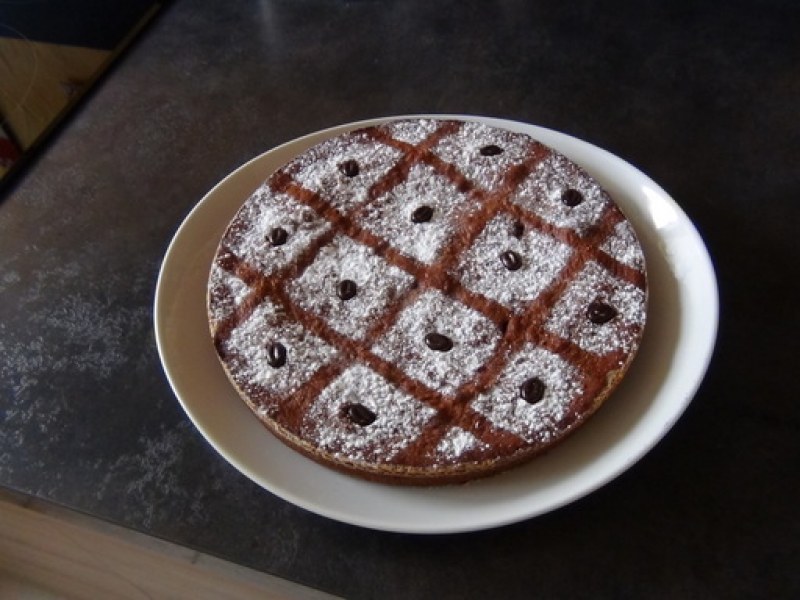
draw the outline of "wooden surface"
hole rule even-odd
[[[23,148],[30,147],[55,118],[65,109],[71,100],[79,95],[94,78],[111,55],[110,51],[8,38],[0,38],[0,113]]]
[[[333,597],[306,587],[235,565],[195,551],[129,531],[70,511],[28,500],[23,504],[0,494],[0,598],[41,599],[63,598],[88,599],[104,598],[137,599],[151,598],[234,599],[281,599],[320,600]]]

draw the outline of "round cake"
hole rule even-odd
[[[212,264],[208,287],[208,310],[211,333],[220,361],[236,390],[264,425],[283,442],[321,464],[380,482],[425,485],[461,482],[493,474],[528,460],[565,438],[599,408],[623,377],[639,345],[646,317],[647,286],[643,253],[634,231],[616,204],[591,176],[564,156],[528,136],[476,122],[432,119],[395,120],[339,135],[310,148],[278,170],[246,200],[226,230]]]

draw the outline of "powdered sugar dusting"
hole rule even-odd
[[[379,198],[364,210],[360,220],[363,226],[387,240],[401,252],[422,262],[430,264],[438,258],[442,248],[454,234],[454,221],[465,211],[472,207],[467,196],[459,191],[445,178],[428,165],[418,164],[412,167],[406,180]],[[423,204],[433,208],[433,216],[429,222],[414,223],[410,215]]]
[[[289,320],[282,309],[268,300],[264,300],[253,312],[248,319],[234,329],[224,345],[225,351],[239,358],[228,366],[236,380],[259,386],[276,395],[284,396],[294,391],[304,383],[321,367],[335,358],[338,352],[322,340],[307,331],[299,324]],[[270,366],[267,359],[269,345],[274,342],[279,342],[287,348],[287,363],[278,369]]]
[[[315,239],[329,229],[330,225],[311,209],[302,205],[288,195],[283,193],[273,194],[267,184],[258,189],[239,211],[233,221],[226,236],[226,241],[230,250],[249,264],[256,266],[265,274],[269,274],[293,262],[299,254]],[[272,247],[267,238],[273,228],[281,228],[287,231],[287,241],[282,245]]]
[[[633,346],[637,342],[645,320],[645,295],[643,291],[629,283],[616,278],[607,270],[594,261],[590,261],[570,285],[566,292],[555,306],[545,327],[549,331],[564,338],[570,339],[587,351],[602,355],[617,351],[630,352]],[[588,306],[595,301],[600,301],[608,304],[618,311],[618,315],[609,322],[602,324],[595,324],[588,319],[586,313]]]
[[[439,122],[431,119],[421,119],[416,121],[404,120],[389,122],[380,128],[384,130],[392,137],[397,140],[416,145],[420,143],[437,129]]]
[[[611,202],[600,186],[588,174],[562,155],[554,152],[550,157],[540,163],[523,182],[515,193],[511,196],[511,200],[522,207],[530,210],[554,225],[575,230],[578,234],[583,235],[594,225]],[[583,201],[576,206],[569,206],[562,201],[562,194],[569,189],[577,190],[583,197]]]
[[[384,312],[388,305],[405,293],[413,281],[413,277],[404,271],[387,263],[370,248],[340,234],[319,251],[314,261],[304,272],[300,278],[290,283],[288,288],[291,298],[301,307],[323,318],[336,331],[351,338],[361,339],[370,325]],[[342,280],[353,280],[357,286],[357,294],[352,298],[343,301],[337,294],[337,287]]]
[[[601,247],[601,249],[620,262],[640,271],[644,270],[644,259],[642,251],[632,227],[627,221],[621,221],[615,227],[613,235],[608,238]]]
[[[432,150],[440,158],[457,166],[462,173],[474,183],[485,190],[491,191],[496,189],[503,180],[503,175],[509,166],[523,162],[527,157],[533,140],[527,136],[491,127],[481,123],[467,122],[454,134],[443,138]],[[491,156],[481,155],[481,148],[495,144],[503,153]]]
[[[515,219],[503,213],[489,223],[473,245],[463,256],[457,272],[465,286],[520,312],[548,286],[565,266],[573,251],[569,246],[537,230],[527,228],[520,239],[511,234]],[[500,258],[503,253],[510,250],[518,253],[523,261],[520,269],[511,272],[504,266]]]
[[[378,463],[385,463],[416,438],[427,421],[435,414],[434,410],[412,397],[399,391],[381,376],[363,365],[357,365],[344,372],[323,391],[309,408],[303,423],[302,434],[326,451],[355,460],[368,460]],[[376,415],[375,421],[367,426],[361,426],[354,423],[344,413],[345,405],[357,403],[364,405]]]
[[[392,328],[372,349],[379,356],[398,365],[408,376],[421,382],[435,390],[445,393],[452,393],[478,370],[491,356],[500,340],[500,333],[496,326],[483,315],[438,291],[430,290],[421,295],[415,303],[403,310]],[[453,348],[447,352],[432,350],[426,345],[425,338],[428,333],[438,333],[449,337],[453,343]]]
[[[452,464],[457,463],[460,457],[467,453],[475,450],[484,451],[489,450],[489,446],[477,438],[471,433],[459,427],[452,427],[445,435],[434,450],[432,458],[438,464]]]
[[[213,296],[213,300],[210,304],[209,313],[212,324],[216,324],[230,316],[233,312],[250,293],[250,288],[240,279],[234,275],[225,271],[214,262],[212,266],[209,278],[209,293]]]
[[[530,442],[545,442],[558,431],[558,423],[568,412],[569,406],[582,392],[582,377],[578,370],[558,355],[529,343],[510,359],[494,387],[487,392],[476,397],[471,404],[472,408],[486,417],[496,426],[516,434]],[[538,377],[545,385],[543,399],[535,404],[530,404],[521,398],[519,388],[527,379]]]
[[[402,156],[401,152],[389,146],[377,143],[363,134],[357,134],[350,138],[335,137],[313,148],[288,165],[284,170],[291,174],[298,183],[308,190],[317,192],[333,207],[343,213],[364,202],[367,198],[367,191],[394,166]],[[358,165],[358,174],[352,177],[347,176],[340,167],[347,160],[354,160]]]

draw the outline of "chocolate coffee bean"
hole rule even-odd
[[[340,281],[340,282],[337,288],[337,294],[339,298],[345,301],[351,299],[356,296],[357,292],[357,285],[354,281],[347,279]]]
[[[527,380],[522,383],[519,388],[519,394],[522,399],[530,404],[536,404],[543,399],[545,388],[545,384],[540,378],[535,377]]]
[[[486,156],[495,156],[503,153],[503,149],[496,145],[489,145],[482,147],[479,151],[481,155]]]
[[[430,333],[425,336],[425,342],[428,347],[434,351],[445,352],[450,351],[453,346],[452,340],[447,336],[437,333]]]
[[[587,316],[592,323],[599,324],[607,323],[617,316],[618,313],[616,309],[608,304],[600,301],[595,301],[590,304],[587,309]]]
[[[509,250],[500,255],[500,259],[503,265],[507,270],[511,271],[515,271],[521,268],[522,264],[522,260],[519,254],[513,251]]]
[[[359,174],[360,170],[358,162],[352,159],[350,159],[340,164],[339,167],[340,171],[346,176],[351,178],[356,176]]]
[[[271,230],[268,235],[268,240],[272,246],[280,246],[286,243],[288,237],[288,233],[284,228],[278,227]]]
[[[344,408],[345,415],[354,423],[363,427],[370,425],[375,421],[377,417],[375,413],[361,403],[353,403],[351,404],[347,404]]]
[[[582,194],[578,190],[572,189],[568,189],[561,195],[561,200],[566,206],[570,207],[574,207],[582,203],[584,199]]]
[[[415,209],[411,216],[412,222],[417,223],[422,223],[430,221],[432,217],[434,212],[432,207],[426,205],[422,205]]]
[[[284,345],[279,342],[272,342],[267,349],[267,361],[270,366],[274,368],[279,368],[285,365],[287,357],[287,351]]]

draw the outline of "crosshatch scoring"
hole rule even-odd
[[[523,135],[477,123],[424,119],[390,122],[333,138],[307,151],[272,175],[237,213],[222,240],[209,279],[209,317],[215,345],[230,380],[263,422],[284,441],[322,463],[381,480],[428,483],[464,480],[506,468],[540,452],[567,435],[602,403],[624,373],[638,346],[644,324],[647,291],[643,255],[633,230],[613,201],[588,174],[556,152]]]

